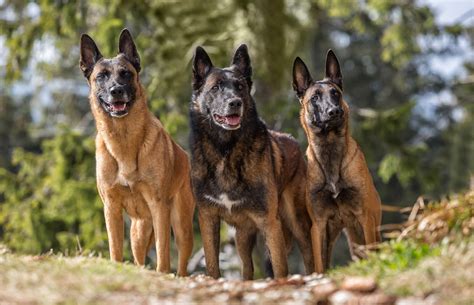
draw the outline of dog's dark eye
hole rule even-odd
[[[219,89],[219,85],[214,85],[216,86],[213,86],[211,90],[214,92],[217,92]]]
[[[131,77],[132,73],[130,71],[126,70],[123,70],[119,72],[120,76],[123,78],[127,79]]]
[[[243,85],[239,83],[238,85],[237,83],[237,90],[242,91],[243,89]]]
[[[106,71],[102,71],[104,72],[100,72],[96,75],[96,79],[100,81],[105,80],[107,77],[108,79],[109,73]]]
[[[335,89],[331,89],[330,91],[331,95],[335,96],[336,98],[339,94],[339,91]]]

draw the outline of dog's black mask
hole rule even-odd
[[[293,87],[304,109],[304,118],[308,126],[312,128],[314,132],[320,132],[324,133],[332,130],[336,130],[343,126],[345,121],[344,110],[342,96],[342,76],[338,60],[333,52],[329,50],[326,60],[326,77],[320,81],[313,81],[309,72],[305,64],[299,57],[295,59],[293,70]]]
[[[251,67],[248,52],[246,45],[241,45],[237,50],[233,58],[231,66],[223,69],[213,67],[212,63],[208,55],[202,47],[197,47],[193,62],[193,104],[195,110],[199,112],[201,116],[208,120],[217,126],[226,130],[237,130],[245,123],[246,115],[255,107],[250,95],[251,85]]]
[[[99,101],[103,109],[113,117],[122,117],[127,115],[135,100],[135,93],[136,91],[133,80],[134,73],[127,66],[122,64],[119,58],[115,58],[113,59],[104,59],[99,62],[100,70],[95,76],[96,94]]]
[[[119,53],[116,57],[109,59],[104,59],[92,38],[84,34],[81,38],[81,52],[80,67],[92,88],[99,104],[103,110],[111,116],[118,118],[126,116],[134,103],[138,84],[138,74],[140,70],[140,59],[131,35],[127,29],[124,29],[120,35],[119,44]]]

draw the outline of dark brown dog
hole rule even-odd
[[[302,106],[300,116],[300,120],[308,138],[309,145],[307,151],[308,164],[307,179],[307,197],[308,209],[313,223],[311,231],[316,272],[323,272],[330,266],[330,258],[334,242],[344,228],[348,237],[351,248],[351,253],[354,254],[354,244],[370,244],[380,241],[380,236],[378,230],[381,220],[381,204],[379,196],[375,188],[363,154],[358,145],[349,133],[349,108],[343,98],[342,83],[342,76],[337,58],[330,49],[326,59],[326,74],[324,79],[320,81],[313,81],[305,64],[299,57],[295,60],[293,68],[293,86]]]
[[[190,177],[190,167],[187,155],[170,137],[163,128],[161,122],[148,110],[145,92],[139,81],[140,63],[139,56],[129,31],[125,29],[120,35],[118,56],[110,59],[103,58],[92,38],[84,34],[81,38],[81,52],[80,67],[88,81],[90,88],[90,105],[97,125],[96,150],[97,172],[97,186],[103,202],[111,259],[118,261],[122,260],[124,228],[122,213],[124,208],[131,219],[131,242],[135,263],[139,265],[144,265],[146,255],[153,242],[153,233],[156,241],[157,271],[170,273],[170,225],[173,229],[179,253],[178,275],[186,275],[187,263],[192,251],[193,243],[192,219],[195,205],[192,193]]]
[[[310,237],[311,222],[305,206],[305,163],[297,142],[290,136],[269,130],[258,116],[255,103],[250,94],[252,84],[250,60],[246,45],[241,45],[236,52],[230,67],[222,69],[214,67],[207,53],[200,46],[196,49],[193,65],[193,95],[190,108],[191,126],[192,172],[193,187],[198,206],[200,225],[208,274],[215,278],[220,277],[219,262],[219,232],[221,218],[236,228],[236,247],[242,262],[243,279],[253,279],[252,251],[258,230],[265,236],[275,277],[284,277],[288,274],[287,257],[291,236],[293,234],[303,255],[306,268],[310,274],[313,270]]]

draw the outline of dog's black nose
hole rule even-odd
[[[241,107],[242,103],[241,99],[233,99],[229,101],[229,106],[232,108],[236,108]]]
[[[330,118],[335,118],[341,116],[343,114],[343,110],[339,107],[332,107],[334,108],[330,108],[327,110],[327,114],[328,114]]]
[[[110,89],[111,96],[112,95],[114,97],[120,97],[122,96],[124,92],[123,88],[122,88],[118,86],[115,86]]]

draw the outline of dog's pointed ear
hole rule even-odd
[[[86,34],[82,34],[80,42],[80,68],[87,79],[92,72],[95,63],[103,57],[94,41],[90,36]]]
[[[303,98],[306,91],[310,86],[312,82],[312,79],[309,71],[302,59],[300,57],[296,57],[293,66],[293,88],[299,99]]]
[[[325,77],[329,79],[334,83],[339,86],[341,90],[343,89],[342,76],[340,65],[336,56],[334,52],[330,49],[329,48],[326,59],[326,64]]]
[[[209,56],[202,46],[198,46],[195,51],[193,59],[193,77],[192,84],[194,90],[198,90],[204,83],[205,78],[212,69],[213,65]]]
[[[133,65],[137,72],[140,72],[141,68],[139,55],[134,42],[131,34],[127,28],[123,29],[120,35],[119,42],[119,53],[121,53],[125,55],[125,56],[128,60]]]
[[[251,88],[252,84],[252,79],[251,81],[252,74],[252,70],[250,58],[248,51],[248,49],[246,44],[241,44],[237,49],[233,57],[231,65],[237,69],[245,78],[248,84],[249,89]]]

